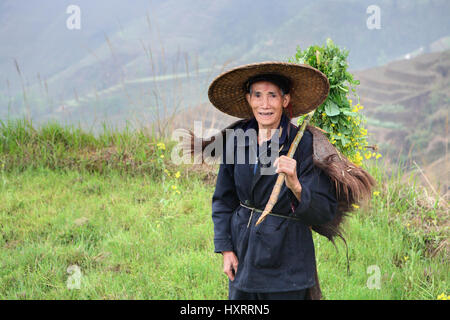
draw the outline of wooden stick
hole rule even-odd
[[[266,217],[271,211],[276,203],[278,199],[279,194],[283,185],[285,181],[285,174],[281,172],[278,176],[268,202],[263,212],[260,217],[255,224],[256,226],[262,222],[263,222]],[[307,114],[290,147],[288,152],[287,157],[292,158],[303,135],[305,129],[307,125],[308,125],[314,114],[315,110],[314,110]]]

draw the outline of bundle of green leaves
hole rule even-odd
[[[330,84],[330,90],[327,99],[317,108],[313,117],[311,120],[311,124],[324,130],[330,142],[351,161],[361,167],[364,158],[369,159],[373,157],[377,159],[382,156],[368,148],[367,131],[364,126],[366,122],[365,118],[359,111],[364,108],[359,103],[360,100],[355,88],[359,83],[347,69],[348,67],[347,57],[349,52],[336,46],[331,39],[327,39],[325,46],[320,47],[316,45],[312,46],[302,51],[299,46],[295,55],[288,62],[303,64],[307,64],[319,70],[327,76]],[[353,105],[353,101],[349,97],[350,90],[358,101],[357,105]],[[300,117],[298,121],[299,125],[302,123],[304,117]]]

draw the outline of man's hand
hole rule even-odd
[[[294,194],[300,202],[302,187],[297,177],[296,164],[296,160],[283,155],[274,161],[274,167],[276,167],[276,173],[285,173],[285,181],[286,185]]]
[[[233,280],[234,282],[235,275],[237,271],[238,265],[238,260],[234,252],[232,251],[224,251],[223,253],[222,251],[223,257],[224,272],[232,282]]]

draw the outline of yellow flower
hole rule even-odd
[[[164,143],[160,142],[161,143],[157,143],[157,145],[158,149],[163,150],[167,149],[166,148]]]
[[[159,156],[161,157],[159,158],[162,158],[163,160],[164,156],[163,154]]]
[[[381,193],[378,191],[374,191],[373,194],[375,196],[377,196]]]
[[[181,193],[180,190],[179,191],[176,185],[172,185],[171,187],[172,191],[176,194],[180,194]]]
[[[372,155],[371,155],[370,151],[369,153],[365,153],[365,157],[366,159],[370,159]]]
[[[358,205],[354,204],[352,204],[353,207],[357,209],[360,208]]]
[[[363,158],[362,157],[360,154],[359,150],[355,155],[354,162],[356,165],[360,166],[362,163]]]
[[[177,180],[180,176],[181,175],[179,171],[178,170],[175,174],[175,178],[177,178]]]
[[[378,159],[383,156],[381,154],[377,154],[376,157],[376,159]]]
[[[447,295],[445,293],[441,293],[437,298],[437,300],[448,300],[449,296],[445,296]]]
[[[166,169],[164,169],[164,171],[170,178],[170,172]]]
[[[350,99],[348,100],[350,105],[352,105],[352,100]]]
[[[404,260],[406,263],[409,259],[409,257],[408,256],[404,256]]]
[[[341,136],[341,133],[338,133],[338,136]]]

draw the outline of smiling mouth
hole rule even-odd
[[[260,112],[258,113],[262,116],[269,116],[273,115],[273,112]]]

